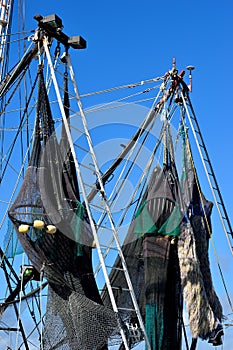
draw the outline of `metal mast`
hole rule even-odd
[[[0,6],[0,36],[1,40],[0,47],[0,81],[1,81],[3,77],[7,67],[7,64],[8,60],[7,55],[9,47],[11,29],[12,13],[13,8],[14,0],[2,0]]]
[[[70,60],[67,54],[67,59],[71,80],[73,84],[76,97],[83,125],[83,135],[85,135],[89,149],[87,151],[91,156],[95,169],[100,187],[99,191],[105,204],[105,209],[108,219],[109,225],[108,229],[115,242],[115,248],[121,260],[122,268],[121,268],[128,286],[128,291],[130,294],[132,302],[132,309],[129,310],[135,313],[148,350],[151,348],[147,337],[143,321],[131,281],[124,257],[122,251],[118,237],[118,234],[116,229],[107,197],[101,177],[101,173],[97,161],[90,134],[88,128],[86,118],[83,110],[74,76],[74,74]],[[47,37],[45,37],[43,41],[43,45],[50,69],[52,78],[58,101],[71,150],[75,164],[80,186],[89,218],[94,238],[105,281],[108,291],[113,309],[118,316],[120,310],[117,305],[117,302],[113,292],[113,287],[110,281],[109,274],[104,257],[103,248],[100,244],[98,234],[91,212],[91,204],[88,200],[87,189],[83,181],[83,177],[81,169],[76,156],[72,139],[66,117],[55,74],[49,50]],[[130,349],[128,343],[125,331],[119,323],[122,340],[126,349]],[[89,170],[93,173],[93,168]]]
[[[211,161],[200,129],[188,92],[188,88],[182,80],[182,84],[186,92],[181,92],[181,96],[184,106],[191,128],[197,147],[209,184],[219,216],[225,234],[228,242],[231,253],[233,254],[233,233],[231,223],[223,199]]]

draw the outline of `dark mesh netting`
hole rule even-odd
[[[124,254],[131,279],[140,309],[142,315],[144,319],[147,333],[152,350],[172,350],[181,348],[181,324],[182,306],[180,290],[179,264],[177,254],[177,243],[173,236],[178,236],[181,216],[179,211],[180,203],[180,193],[176,170],[174,164],[168,165],[164,164],[163,168],[156,167],[153,172],[146,190],[138,210],[128,232],[122,249]],[[110,276],[111,282],[114,287],[119,287],[115,291],[118,306],[122,308],[132,308],[132,304],[128,293],[123,290],[127,287],[122,272],[113,270]],[[135,314],[122,311],[122,319],[130,323],[136,323]],[[113,267],[120,267],[120,262],[118,258]],[[104,300],[109,299],[106,290],[104,293]]]
[[[126,261],[131,281],[133,285],[135,294],[140,308],[140,310],[143,316],[145,315],[145,285],[143,249],[143,234],[135,234],[135,219],[133,219],[128,231],[122,247],[122,251]],[[114,264],[114,268],[110,274],[111,285],[115,288],[114,293],[118,306],[122,308],[132,308],[132,303],[130,295],[127,291],[124,291],[124,288],[128,288],[123,272],[118,272],[120,271],[116,269],[122,267],[121,260],[118,256]],[[144,203],[146,196],[147,198],[148,192],[156,179],[160,171],[160,167],[156,167],[153,172],[147,188],[146,187],[145,193],[142,198],[141,203]],[[134,313],[131,314],[127,311],[121,311],[122,320],[129,322],[136,322]],[[105,304],[110,304],[109,296],[105,285],[103,292],[103,300]]]
[[[165,164],[164,165],[157,174],[156,181],[151,182],[151,186],[145,199],[140,206],[136,214],[135,233],[142,234],[156,234],[174,236],[179,235],[179,226],[181,217],[180,212],[180,195],[179,182],[174,164],[173,163],[169,165]]]
[[[177,253],[177,244],[174,237],[178,236],[180,232],[180,219],[181,221],[180,208],[181,202],[179,184],[175,164],[171,162],[170,164],[165,164],[158,173],[156,179],[152,184],[144,201],[136,214],[135,233],[140,234],[144,234],[143,239],[143,251],[145,275],[145,299],[146,309],[145,324],[150,343],[153,350],[166,350],[179,349],[181,346],[181,319],[182,307],[180,293],[179,267]]]
[[[47,306],[45,324],[46,324],[43,339],[43,343],[44,349],[51,350],[51,349],[88,350],[107,349],[106,341],[115,331],[116,318],[112,319],[113,315],[112,311],[101,305],[94,303],[90,304],[90,300],[86,297],[78,293],[66,291],[67,296],[63,288],[59,288],[50,284]]]
[[[72,190],[71,194],[70,192],[66,193],[67,189],[68,191],[65,181],[63,181],[63,189],[67,195],[67,197],[71,199],[72,193],[75,193],[77,199],[80,201],[78,181],[77,180],[76,171],[73,156],[71,151],[66,133],[65,127],[63,122],[62,127],[60,143],[60,149],[62,157],[63,161],[64,159],[63,166],[63,173],[66,173],[67,179],[68,177],[69,186]],[[70,125],[69,110],[70,107],[68,89],[68,80],[67,73],[65,73],[64,78],[64,102],[63,100],[65,115],[66,113],[67,124]]]
[[[92,248],[93,236],[88,222],[85,208],[79,201],[79,196],[75,168],[67,164],[71,158],[69,149],[65,152],[66,144],[63,131],[62,152],[56,136],[42,71],[39,71],[39,77],[38,100],[34,141],[28,169],[18,195],[9,211],[9,217],[13,222],[22,245],[34,267],[40,272],[44,273],[49,283],[49,294],[44,329],[44,349],[105,349],[109,337],[118,326],[118,321],[114,312],[109,308],[103,306],[93,274],[92,263]],[[57,331],[60,335],[55,339]],[[55,326],[57,319],[57,329]]]

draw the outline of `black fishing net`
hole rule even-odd
[[[182,309],[180,286],[179,267],[177,253],[177,242],[175,238],[179,233],[179,228],[181,217],[179,209],[180,207],[180,190],[176,171],[174,163],[169,164],[164,164],[163,168],[156,167],[153,172],[138,210],[128,232],[122,249],[142,316],[145,323],[147,334],[152,350],[172,350],[181,348],[181,331]],[[133,308],[129,293],[123,289],[128,288],[122,272],[113,269],[110,275],[111,282],[115,288],[115,294],[118,306],[123,309]],[[134,313],[122,310],[121,315],[126,324],[133,324],[138,323]],[[115,269],[120,267],[120,259],[117,259],[114,265]],[[107,303],[108,297],[107,292],[104,290],[104,299]]]
[[[93,274],[92,263],[92,245],[93,239],[85,208],[79,201],[78,185],[72,157],[63,130],[61,147],[58,143],[55,131],[42,71],[40,69],[39,74],[38,100],[34,141],[30,162],[18,195],[9,211],[9,217],[13,222],[20,241],[34,267],[41,273],[45,274],[49,284],[49,294],[47,302],[47,309],[44,326],[43,349],[72,349],[82,350],[105,349],[109,337],[118,327],[118,321],[114,312],[109,308],[103,306]],[[55,228],[53,232],[49,231],[50,227]]]
[[[156,180],[152,182],[146,198],[139,208],[136,217],[135,228],[134,230],[136,234],[143,234],[143,250],[145,277],[145,323],[147,335],[153,350],[168,350],[181,348],[181,321],[182,307],[180,289],[179,267],[177,253],[177,242],[175,238],[179,235],[179,231],[181,216],[180,210],[181,202],[178,178],[174,162],[164,164],[162,168],[157,172]]]

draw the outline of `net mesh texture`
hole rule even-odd
[[[106,345],[111,334],[118,331],[118,319],[112,309],[104,306],[100,297],[94,277],[92,266],[92,247],[93,237],[84,207],[79,201],[79,195],[77,181],[71,154],[69,149],[65,152],[67,146],[63,130],[62,145],[58,143],[56,136],[42,70],[39,70],[39,77],[38,98],[35,133],[31,156],[26,174],[18,195],[9,211],[9,217],[13,222],[21,244],[33,265],[39,272],[45,274],[49,284],[49,293],[47,303],[47,309],[44,326],[43,349],[74,349],[81,350],[106,349]],[[29,231],[25,233],[18,232],[21,224],[29,224]],[[56,226],[56,232],[52,234],[47,233],[45,228],[49,225]],[[43,222],[45,226],[41,228],[35,227],[35,219]]]

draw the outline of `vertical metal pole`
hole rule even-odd
[[[139,323],[141,329],[144,335],[145,343],[146,341],[147,349],[149,350],[151,349],[149,341],[146,332],[142,317],[139,308],[130,277],[125,259],[122,251],[113,219],[109,205],[106,195],[102,179],[101,173],[100,173],[97,161],[88,128],[85,115],[83,109],[77,85],[75,80],[74,75],[73,69],[71,65],[69,55],[68,57],[68,66],[70,71],[71,79],[73,84],[78,105],[84,128],[92,158],[100,187],[100,192],[105,202],[106,207],[109,220],[112,230],[114,238],[121,261],[123,268],[125,276],[130,292],[131,297],[134,307]],[[114,303],[115,305],[115,298]],[[102,257],[102,252],[101,255]]]
[[[28,344],[27,339],[23,326],[22,322],[20,318],[19,312],[15,303],[13,305],[16,316],[16,317],[18,320],[19,331],[18,329],[17,332],[20,331],[22,335],[23,340],[23,344],[24,344],[26,350],[30,350]],[[9,276],[6,269],[4,262],[3,262],[2,266],[5,274],[6,279],[9,289],[10,293],[14,292],[11,286]]]
[[[7,45],[9,41],[9,37],[8,37],[10,26],[12,14],[12,9],[14,1],[12,0],[3,0],[1,1],[0,10],[0,39],[1,37],[0,44],[0,82],[2,79],[3,72],[7,57],[5,57],[6,55],[6,51]]]
[[[233,248],[230,241],[229,234],[232,234],[232,231],[229,219],[227,214],[226,211],[219,188],[217,184],[215,175],[214,174],[213,170],[205,145],[198,125],[196,119],[192,106],[191,107],[192,112],[194,120],[195,120],[198,128],[198,131],[195,130],[189,110],[187,104],[186,100],[184,97],[183,93],[181,91],[181,95],[182,99],[189,122],[199,153],[210,187],[218,212],[227,240],[230,248],[231,253],[233,254]],[[228,234],[224,221],[215,192],[215,190],[218,192],[224,212],[226,221],[227,221],[230,231]],[[211,181],[209,172],[207,168],[206,163],[206,162],[207,161],[209,165],[213,176],[214,181],[216,185],[216,189],[214,189]],[[200,144],[199,143],[197,136],[197,131],[199,134],[206,154],[206,161],[203,156]],[[191,106],[191,103],[189,99],[190,104]]]
[[[61,97],[53,66],[50,54],[48,47],[48,43],[47,38],[44,37],[43,44],[50,69],[53,82],[59,105],[63,120],[64,126],[66,131],[69,144],[74,161],[79,180],[79,183],[84,196],[84,200],[91,227],[96,244],[96,246],[102,266],[106,284],[108,290],[112,305],[114,311],[118,314],[118,311],[114,296],[107,271],[99,242],[97,233],[90,209],[87,199],[85,191],[85,187],[83,182],[79,164],[76,155],[69,127],[65,113],[64,108]],[[126,337],[122,327],[120,331],[121,333],[122,339],[124,343],[126,350],[129,350]]]

